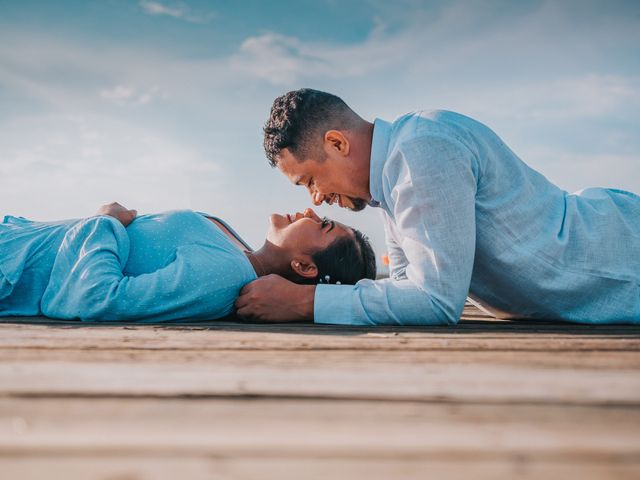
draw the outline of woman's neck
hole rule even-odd
[[[268,241],[257,251],[249,249],[247,244],[241,239],[224,223],[219,219],[212,217],[206,217],[217,225],[226,236],[246,255],[258,277],[265,276],[273,273],[283,276],[288,276],[290,271],[288,262],[283,260],[282,251]]]
[[[278,274],[286,277],[290,272],[288,261],[285,261],[281,252],[267,241],[259,250],[252,252],[244,251],[253,267],[259,277],[271,274]]]

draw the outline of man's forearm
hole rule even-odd
[[[259,278],[242,288],[236,303],[238,317],[268,322],[288,322],[304,320],[313,322],[314,318],[315,285],[302,285],[296,284],[278,275],[270,274]]]
[[[296,285],[296,290],[299,289],[294,296],[295,302],[292,306],[297,317],[304,320],[313,321],[314,317],[314,305],[316,285]]]

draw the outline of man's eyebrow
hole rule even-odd
[[[327,232],[327,233],[331,231],[335,226],[335,221],[332,220],[330,221],[331,227]]]

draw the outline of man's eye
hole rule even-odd
[[[329,221],[327,217],[323,217],[322,219],[321,228],[322,228],[326,227],[329,223]]]

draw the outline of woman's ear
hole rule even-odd
[[[292,269],[294,273],[301,277],[305,278],[310,279],[314,278],[318,276],[318,271],[317,267],[313,261],[297,259],[293,259],[290,264]]]

